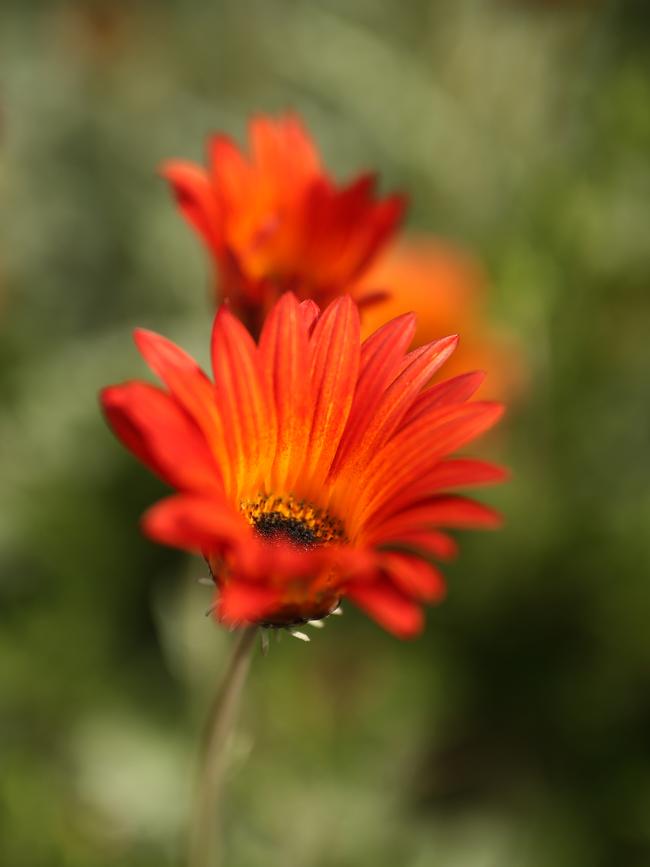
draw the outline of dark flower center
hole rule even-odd
[[[269,512],[261,514],[255,521],[253,525],[258,534],[269,541],[285,539],[299,547],[311,548],[319,544],[320,540],[316,530],[303,521],[293,517],[287,517],[279,512]]]
[[[290,496],[281,497],[273,495],[261,494],[253,500],[243,501],[240,505],[242,512],[250,524],[261,537],[269,541],[287,541],[305,550],[321,545],[347,541],[342,522],[325,511],[313,505]]]

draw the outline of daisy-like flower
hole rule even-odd
[[[450,458],[450,454],[489,428],[502,415],[500,404],[469,400],[482,381],[482,373],[468,373],[427,388],[429,380],[456,348],[457,337],[447,337],[406,353],[415,330],[415,316],[407,314],[390,321],[361,343],[358,308],[348,295],[339,297],[321,313],[313,301],[301,302],[289,292],[272,307],[257,345],[242,323],[223,305],[215,317],[211,345],[214,382],[188,356],[170,341],[149,331],[135,331],[136,345],[165,388],[137,381],[105,388],[100,398],[108,421],[125,446],[179,492],[153,506],[143,517],[144,532],[156,541],[202,554],[208,561],[217,588],[214,609],[217,620],[233,625],[290,626],[329,615],[345,596],[392,632],[406,638],[422,628],[421,603],[438,601],[444,593],[443,577],[432,561],[452,558],[457,548],[447,528],[495,528],[500,521],[493,509],[449,492],[453,488],[501,481],[503,469],[472,458]]]
[[[345,186],[338,187],[322,166],[317,150],[297,117],[289,115],[276,120],[261,115],[252,120],[249,127],[250,155],[244,155],[226,135],[214,135],[208,143],[208,169],[178,159],[164,164],[160,170],[170,183],[182,214],[207,245],[216,267],[219,294],[257,337],[266,313],[284,291],[293,291],[300,299],[312,299],[322,306],[344,291],[350,291],[396,228],[405,207],[402,197],[394,196],[378,201],[375,196],[375,177],[366,173]],[[356,295],[359,304],[369,303],[381,297],[371,290]]]

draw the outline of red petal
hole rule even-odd
[[[451,560],[456,556],[458,549],[456,542],[447,534],[434,530],[405,530],[396,538],[382,542],[382,546],[399,548],[404,547],[431,554],[441,560]]]
[[[455,458],[441,461],[433,471],[428,481],[432,491],[445,488],[499,483],[507,480],[508,474],[506,469],[497,465],[482,460],[470,458]]]
[[[404,196],[394,195],[376,204],[372,198],[375,182],[374,176],[362,176],[348,189],[358,197],[354,227],[356,231],[351,233],[343,278],[352,281],[358,278],[361,272],[368,267],[371,261],[394,233],[402,219],[408,202]]]
[[[248,623],[262,622],[269,618],[272,612],[281,602],[281,596],[277,590],[261,585],[234,580],[224,584],[218,593],[218,599],[215,609],[217,617],[220,621],[228,625],[235,626]]]
[[[424,560],[407,554],[395,552],[396,553],[386,553],[383,558],[384,567],[388,577],[403,591],[409,595],[429,602],[439,600],[445,595],[445,584],[442,574],[433,566]]]
[[[450,336],[426,345],[406,356],[401,365],[401,372],[386,390],[376,411],[372,416],[359,445],[356,449],[355,463],[368,461],[394,432],[419,391],[452,353],[458,341],[457,336]]]
[[[404,203],[398,196],[379,203],[374,200],[375,177],[370,175],[361,176],[344,188],[336,188],[323,173],[315,176],[305,188],[295,220],[297,247],[293,258],[299,257],[300,267],[296,269],[308,273],[312,281],[326,291],[334,292],[352,284],[392,233],[403,212]]]
[[[222,243],[219,211],[211,184],[205,171],[191,163],[183,161],[168,161],[161,166],[160,173],[169,181],[181,212],[189,223],[202,237],[209,247],[217,249]]]
[[[441,490],[460,487],[476,487],[480,485],[500,483],[509,477],[507,471],[502,467],[476,459],[460,458],[440,461],[428,472],[421,473],[416,480],[402,488],[401,492],[392,496],[388,494],[383,505],[372,515],[371,523],[383,520],[392,515],[396,515],[409,506]]]
[[[231,476],[230,455],[226,447],[223,422],[217,408],[213,385],[194,360],[174,343],[160,335],[144,329],[135,329],[134,334],[135,342],[141,354],[153,372],[163,381],[174,397],[183,408],[194,420],[203,433],[214,455],[224,480],[229,485]]]
[[[103,389],[100,399],[108,421],[116,434],[128,448],[166,481],[176,487],[192,490],[207,491],[218,491],[222,488],[219,470],[201,432],[170,395],[147,383],[135,381]]]
[[[476,402],[439,408],[413,422],[408,428],[404,428],[378,453],[365,470],[363,483],[364,498],[358,500],[358,509],[368,516],[402,495],[399,499],[409,496],[409,488],[422,480],[425,474],[429,474],[439,459],[477,437],[495,423],[503,414],[503,407],[499,404]]]
[[[467,498],[449,495],[434,497],[413,506],[374,528],[366,540],[366,544],[384,544],[393,539],[401,538],[402,533],[425,528],[438,526],[454,528],[494,529],[501,526],[502,520],[500,514],[490,507]]]
[[[402,427],[406,426],[431,410],[444,405],[464,402],[473,395],[485,379],[485,373],[480,370],[460,375],[436,384],[427,389],[418,396],[402,422]]]
[[[225,501],[216,498],[177,495],[158,502],[145,513],[142,519],[142,527],[146,535],[158,542],[175,547],[204,554],[214,553],[234,543],[240,542],[245,543],[250,534],[250,529]]]
[[[396,375],[398,367],[404,354],[414,335],[416,323],[414,314],[408,313],[389,321],[364,341],[361,348],[359,374],[356,391],[347,426],[336,457],[333,471],[336,472],[349,459],[363,434],[367,430],[382,399],[386,388]]]
[[[346,592],[346,596],[374,619],[382,626],[400,638],[411,638],[418,634],[422,631],[424,620],[421,608],[396,589],[386,580],[380,580],[369,584],[363,583],[351,585]]]

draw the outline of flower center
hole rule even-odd
[[[339,519],[332,516],[310,503],[296,499],[291,495],[283,497],[272,495],[259,494],[255,499],[242,501],[240,507],[243,514],[249,523],[261,537],[269,541],[287,541],[299,548],[308,549],[321,545],[347,541],[343,524]]]

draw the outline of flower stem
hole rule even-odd
[[[222,836],[219,826],[219,805],[229,737],[236,719],[240,699],[253,651],[257,628],[253,626],[242,630],[233,649],[225,675],[211,707],[205,730],[200,757],[199,775],[195,808],[191,818],[188,867],[217,867],[220,861],[220,844]]]

